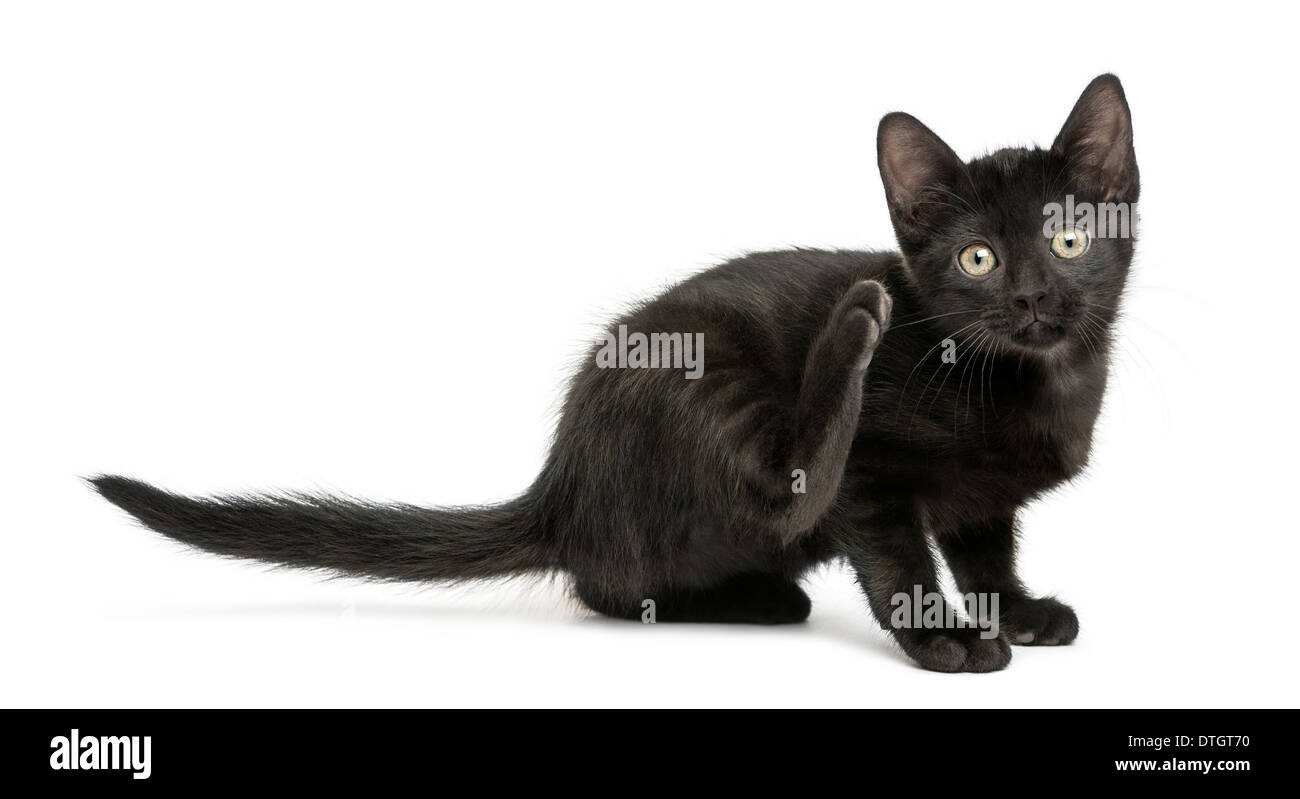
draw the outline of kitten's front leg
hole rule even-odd
[[[999,624],[1015,644],[1024,645],[1067,645],[1075,639],[1079,628],[1076,613],[1067,605],[1051,597],[1033,598],[1015,573],[1016,542],[1014,516],[1007,516],[965,524],[955,530],[936,536],[961,592],[999,594]]]
[[[929,626],[910,623],[917,617],[905,608],[901,614],[899,608],[917,596],[935,598],[939,619],[947,620],[956,616],[943,599],[934,559],[919,518],[913,508],[902,503],[890,506],[860,507],[854,510],[851,529],[840,543],[867,597],[871,610],[883,628],[891,632],[905,653],[926,669],[945,672],[989,672],[1005,668],[1011,660],[1010,644],[1004,634],[986,638],[986,631],[974,626]]]

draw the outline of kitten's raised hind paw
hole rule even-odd
[[[889,327],[892,307],[892,300],[882,284],[873,280],[864,280],[854,284],[837,305],[833,317],[833,323],[840,339],[847,346],[858,346],[852,362],[856,369],[865,370],[883,334]]]

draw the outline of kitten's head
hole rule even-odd
[[[891,215],[910,278],[918,288],[928,316],[946,314],[935,321],[964,339],[984,330],[1014,351],[1044,354],[1072,344],[1082,348],[1113,321],[1133,253],[1139,183],[1129,109],[1118,78],[1102,74],[1086,88],[1050,149],[1005,149],[965,164],[940,138],[909,114],[891,113],[881,121],[878,138],[879,163]]]

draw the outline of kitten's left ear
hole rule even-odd
[[[1103,74],[1092,81],[1082,94],[1053,145],[1052,150],[1066,159],[1076,179],[1097,191],[1103,202],[1136,202],[1139,194],[1139,176],[1134,150],[1130,112],[1121,83],[1114,74]]]

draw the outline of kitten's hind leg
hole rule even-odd
[[[859,421],[864,375],[883,333],[888,330],[892,301],[881,284],[872,280],[856,282],[834,308],[826,326],[809,351],[794,417],[792,446],[787,457],[785,475],[799,469],[806,476],[803,493],[786,492],[784,508],[778,505],[772,521],[789,545],[824,515],[838,492],[848,454]]]
[[[694,589],[670,588],[647,592],[645,597],[612,597],[589,583],[578,582],[577,595],[588,606],[602,614],[617,618],[659,622],[728,623],[772,625],[802,622],[807,619],[812,605],[809,598],[797,584],[781,575],[764,573],[747,573],[731,577],[715,586]]]

